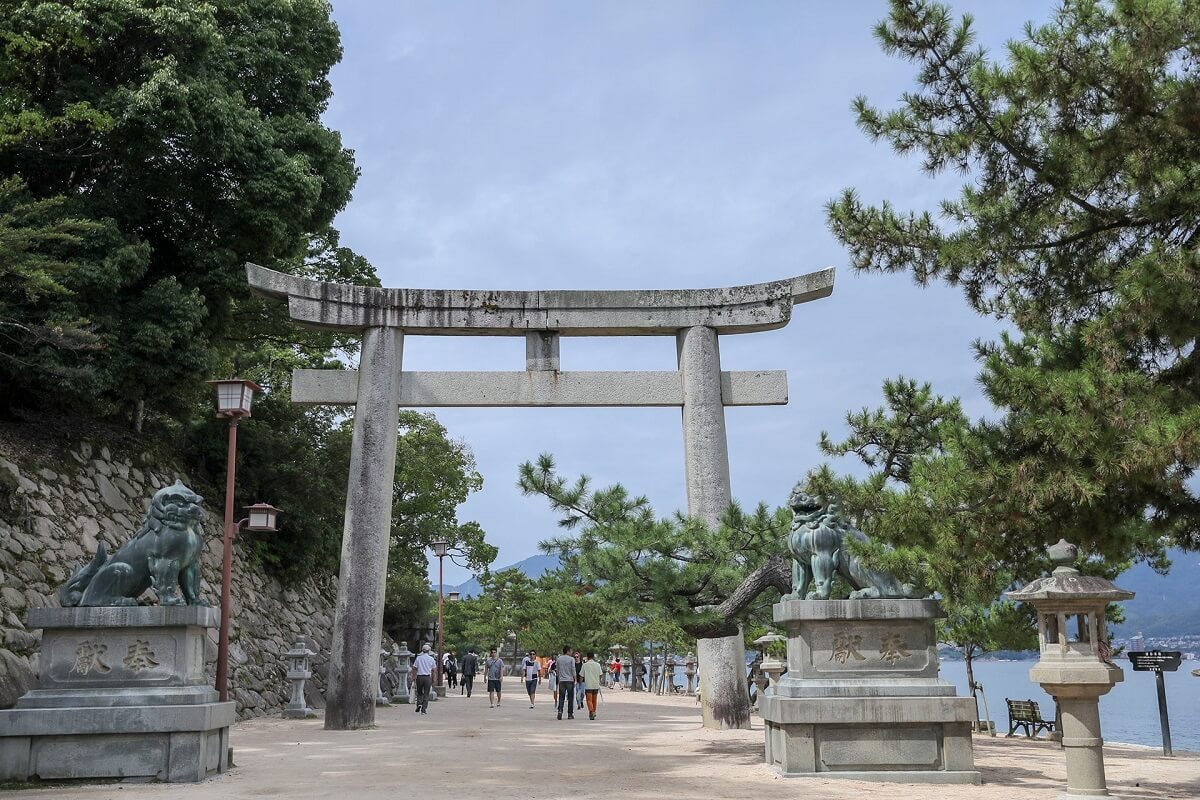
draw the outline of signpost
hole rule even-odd
[[[1172,756],[1172,748],[1163,672],[1168,671],[1174,672],[1179,668],[1181,661],[1181,651],[1167,651],[1151,650],[1149,651],[1130,651],[1128,655],[1134,671],[1153,671],[1156,676],[1157,691],[1164,755]]]

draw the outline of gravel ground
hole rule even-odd
[[[580,711],[574,720],[556,721],[547,692],[531,710],[519,681],[510,679],[500,708],[489,708],[486,694],[467,699],[454,694],[431,705],[429,715],[416,715],[410,705],[378,709],[376,730],[349,732],[326,732],[319,721],[259,719],[237,724],[232,734],[236,768],[202,784],[119,783],[60,785],[4,793],[4,797],[79,800],[159,798],[213,800],[270,797],[352,800],[414,796],[423,800],[477,798],[619,798],[623,800],[783,797],[829,800],[928,800],[932,797],[971,800],[1049,800],[1063,793],[1065,780],[1062,751],[1050,742],[976,736],[974,753],[985,784],[978,786],[939,786],[778,777],[762,763],[763,731],[758,717],[750,731],[715,732],[702,729],[695,700],[683,697],[662,698],[619,690],[605,692],[596,722]],[[1168,760],[1149,748],[1112,744],[1105,752],[1110,791],[1119,798],[1200,798],[1200,754],[1179,754]]]

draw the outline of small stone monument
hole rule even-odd
[[[309,649],[303,640],[297,640],[291,649],[284,654],[287,664],[286,678],[291,682],[291,691],[289,703],[283,708],[282,717],[288,719],[303,719],[316,717],[315,711],[307,707],[305,696],[305,683],[312,676],[311,667],[311,658],[318,654]]]
[[[409,677],[411,669],[411,660],[414,654],[408,650],[406,641],[400,641],[398,648],[393,652],[396,660],[397,682],[397,691],[391,698],[392,703],[405,704],[410,704]]]
[[[1031,603],[1038,613],[1040,660],[1030,671],[1030,678],[1057,700],[1060,708],[1061,742],[1066,759],[1067,791],[1062,797],[1077,800],[1109,797],[1105,776],[1098,700],[1123,678],[1123,671],[1112,662],[1105,617],[1107,603],[1134,598],[1134,593],[1121,589],[1102,577],[1082,575],[1074,566],[1078,556],[1078,547],[1061,539],[1047,551],[1055,567],[1051,575],[1007,595],[1011,601]]]
[[[696,659],[694,653],[690,652],[686,655],[684,662],[684,672],[686,680],[686,690],[688,695],[693,695],[695,691],[694,681],[696,672]]]
[[[793,592],[773,607],[773,620],[787,632],[787,672],[758,701],[765,728],[765,760],[783,774],[906,782],[949,783],[980,783],[980,773],[974,769],[971,736],[974,708],[972,698],[956,697],[954,686],[939,678],[935,620],[943,615],[937,600],[911,598],[912,587],[862,564],[848,549],[847,540],[864,537],[839,516],[836,501],[808,496],[799,485],[792,493],[793,529],[788,545],[794,557]],[[840,576],[853,589],[850,599],[830,599],[835,576]]]

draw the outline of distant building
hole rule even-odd
[[[1146,639],[1140,631],[1131,640],[1131,650],[1138,651],[1144,651],[1146,648]]]

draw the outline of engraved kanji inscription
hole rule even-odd
[[[75,648],[75,660],[69,674],[76,674],[84,677],[94,671],[101,674],[108,673],[111,669],[103,660],[107,650],[107,645],[84,640]]]
[[[833,641],[832,651],[829,660],[845,664],[852,658],[859,661],[865,660],[865,656],[860,653],[858,649],[863,641],[861,635],[851,633],[847,628],[835,633]]]
[[[882,659],[890,664],[894,665],[899,659],[909,657],[911,654],[906,643],[900,634],[892,632],[881,637],[881,644],[879,650]]]
[[[126,668],[135,673],[158,666],[159,662],[155,660],[153,652],[150,647],[149,643],[141,640],[137,640],[128,647],[127,656],[122,660]]]

